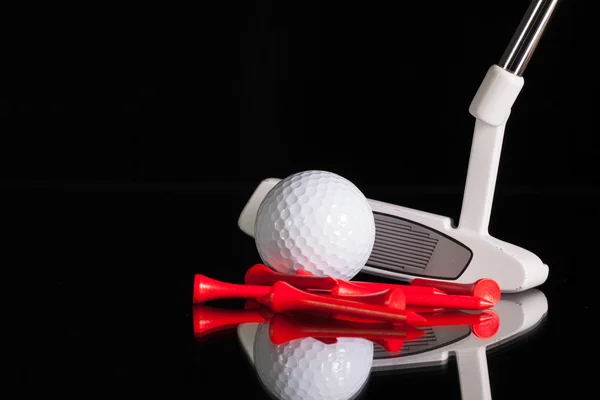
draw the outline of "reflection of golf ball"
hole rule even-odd
[[[375,225],[373,212],[365,196],[356,186],[346,179],[333,173],[321,171],[305,171],[287,177],[272,188],[263,200],[257,212],[254,230],[256,245],[263,262],[279,272],[292,273],[297,270],[306,270],[316,275],[325,276],[349,280],[361,270],[371,254],[375,237]]]
[[[373,343],[365,339],[357,338],[338,338],[337,344],[327,344],[312,338],[306,338],[294,340],[282,345],[273,344],[269,336],[269,323],[261,323],[256,332],[253,352],[255,365],[259,378],[266,389],[278,399],[287,400],[344,400],[351,399],[365,387],[371,369],[373,358]]]

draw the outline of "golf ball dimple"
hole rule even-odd
[[[326,344],[314,338],[297,339],[278,346],[272,342],[269,335],[269,322],[259,324],[256,333],[253,350],[255,367],[261,383],[275,398],[283,400],[344,400],[351,399],[365,387],[373,363],[374,347],[371,341],[360,338],[338,338],[336,344]]]
[[[298,270],[306,270],[318,276],[328,276],[349,280],[359,272],[367,261],[371,253],[375,238],[375,224],[373,212],[365,196],[356,186],[346,179],[334,173],[323,171],[304,171],[292,175],[282,180],[268,192],[258,208],[254,229],[254,233],[257,249],[263,262],[279,272],[292,273]]]

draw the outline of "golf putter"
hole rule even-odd
[[[490,67],[472,101],[468,111],[476,119],[459,223],[456,227],[451,218],[369,199],[375,220],[376,230],[374,246],[369,258],[361,272],[402,281],[409,281],[415,278],[470,283],[482,278],[491,278],[498,283],[503,293],[516,293],[541,285],[546,281],[549,271],[548,267],[540,258],[530,251],[490,236],[488,230],[505,127],[513,105],[524,84],[523,73],[559,0],[533,0],[499,63]],[[238,221],[239,228],[248,235],[253,236],[257,211],[264,197],[281,179],[269,178],[260,183],[243,209]]]
[[[498,315],[500,323],[497,332],[489,338],[481,338],[474,334],[470,326],[466,325],[422,327],[427,334],[416,339],[406,340],[401,350],[393,353],[387,351],[381,346],[374,343],[374,357],[371,371],[373,375],[380,373],[398,372],[444,366],[453,354],[457,362],[462,400],[491,400],[492,396],[487,363],[487,352],[509,344],[536,330],[547,315],[548,303],[544,294],[539,289],[532,289],[521,293],[505,294],[493,309]],[[239,342],[249,361],[253,364],[253,347],[254,339],[259,323],[245,323],[238,326],[237,330]]]

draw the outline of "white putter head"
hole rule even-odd
[[[493,309],[499,316],[500,326],[495,335],[487,339],[477,337],[468,325],[448,326],[438,326],[425,328],[427,334],[417,339],[407,340],[401,350],[396,353],[389,353],[379,345],[375,345],[371,374],[392,371],[403,371],[445,365],[453,354],[458,366],[462,400],[491,400],[492,396],[487,363],[487,351],[509,343],[536,329],[547,314],[548,304],[545,295],[536,288],[521,293],[505,294]],[[238,325],[238,337],[245,353],[253,364],[253,346],[258,322]]]
[[[546,281],[549,271],[548,267],[540,258],[530,251],[490,236],[488,230],[505,127],[513,105],[524,84],[522,74],[559,0],[534,0],[528,10],[498,65],[494,65],[489,69],[468,110],[476,119],[459,225],[455,227],[451,218],[369,199],[375,217],[376,231],[375,243],[370,257],[362,271],[371,274],[404,281],[420,278],[470,283],[482,278],[495,279],[504,293],[516,293],[541,285]],[[261,182],[242,211],[238,221],[239,228],[249,236],[254,236],[254,224],[258,207],[266,195],[281,179],[271,178]]]

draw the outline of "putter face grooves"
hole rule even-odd
[[[463,244],[444,234],[431,228],[403,218],[380,212],[374,212],[375,224],[376,229],[374,246],[370,258],[365,265],[385,271],[399,272],[410,276],[443,279],[456,279],[465,271],[473,256],[473,252]]]
[[[377,243],[377,247],[376,252],[384,255],[388,253],[396,254],[398,257],[402,256],[406,257],[406,254],[410,255],[413,259],[417,260],[421,260],[423,265],[425,266],[430,258],[431,258],[431,254],[435,248],[427,249],[422,249],[415,245],[408,245],[402,242],[399,242],[390,238],[385,237],[385,235],[379,235],[389,240],[390,244],[393,244],[394,247],[386,245],[388,244]]]
[[[378,261],[383,263],[388,262],[392,263],[396,262],[404,268],[411,267],[425,269],[427,264],[427,260],[424,262],[419,264],[410,262],[410,259],[407,259],[406,257],[399,254],[392,254],[388,257],[386,257],[385,253],[372,253],[369,259],[376,263]]]
[[[410,243],[412,247],[421,249],[423,252],[427,252],[431,253],[435,248],[437,244],[437,240],[430,238],[426,235],[423,234],[419,235],[418,232],[411,232],[407,233],[403,232],[399,232],[397,233],[390,229],[388,225],[382,221],[380,221],[380,236],[385,237],[392,243],[397,243],[402,244],[403,242]],[[396,240],[396,237],[400,239],[401,240]],[[402,226],[404,228],[408,227]],[[395,232],[396,234],[394,237]]]

